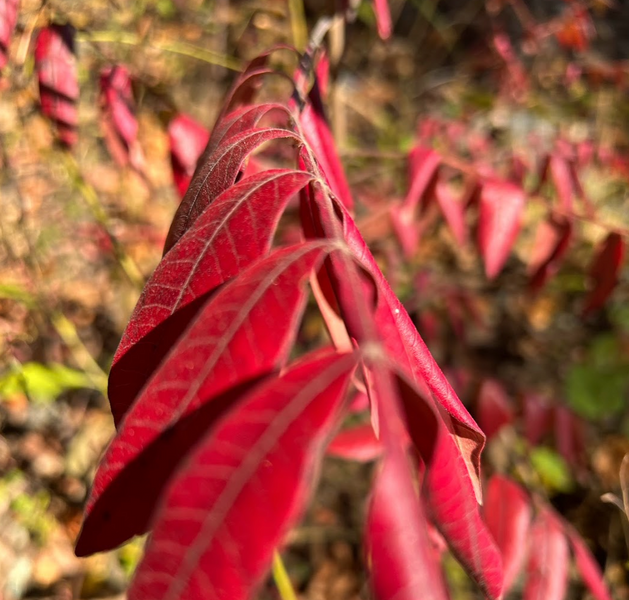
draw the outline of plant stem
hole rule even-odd
[[[276,551],[274,552],[272,570],[273,578],[277,587],[282,600],[297,600],[297,597],[289,577],[282,559],[279,553]]]
[[[288,7],[292,31],[293,43],[297,50],[301,52],[305,49],[308,42],[308,34],[303,3],[303,0],[288,0]]]
[[[242,71],[242,63],[238,59],[192,45],[185,42],[171,41],[145,40],[133,33],[103,30],[104,31],[82,32],[77,35],[77,41],[96,43],[115,43],[134,46],[144,46],[162,51],[169,52],[196,59],[214,65],[220,66],[233,71]]]

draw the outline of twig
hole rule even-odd
[[[279,553],[276,550],[274,553],[272,570],[273,578],[277,587],[282,600],[297,600],[297,597],[289,577],[282,559]]]

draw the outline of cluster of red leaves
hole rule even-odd
[[[382,457],[367,518],[365,543],[373,588],[378,598],[448,598],[428,524],[433,522],[453,552],[490,599],[502,596],[501,556],[480,514],[479,458],[485,438],[452,389],[375,263],[348,210],[351,199],[324,115],[318,85],[307,91],[305,66],[296,73],[296,95],[289,103],[252,104],[255,81],[269,73],[265,55],[253,61],[238,79],[226,102],[169,232],[164,257],[143,292],[113,362],[108,392],[118,432],[98,470],[76,550],[82,555],[114,547],[151,528],[153,532],[131,588],[129,598],[246,598],[268,568],[274,551],[303,510],[326,445],[345,411],[344,395],[353,377],[367,390],[372,434],[382,446]],[[309,279],[336,348],[319,350],[287,364],[303,311]],[[263,144],[276,140],[289,142],[299,169],[271,169],[246,176],[247,157]],[[304,241],[274,250],[271,245],[280,216],[297,194]],[[265,507],[265,519],[258,519],[260,505]]]
[[[431,147],[434,138],[450,140],[460,138],[466,126],[461,122],[444,123],[429,118],[420,126],[417,145],[409,153],[409,183],[407,195],[401,205],[393,206],[391,212],[393,226],[405,254],[410,257],[416,252],[423,230],[434,223],[437,213],[441,213],[457,244],[463,247],[469,240],[466,212],[476,206],[476,237],[478,249],[484,261],[486,277],[494,279],[504,267],[518,236],[527,200],[533,196],[539,197],[547,184],[553,187],[557,198],[556,206],[549,204],[547,218],[539,224],[528,266],[529,286],[532,292],[539,291],[557,272],[573,238],[577,214],[574,206],[579,200],[587,218],[595,219],[594,208],[582,189],[578,175],[579,168],[593,157],[579,154],[579,149],[559,140],[554,150],[544,156],[535,175],[537,188],[527,192],[523,184],[528,167],[520,157],[512,156],[508,177],[501,175],[484,159],[492,149],[489,140],[468,136],[473,152],[473,163],[451,158],[449,151],[456,151],[450,142],[442,153]],[[615,288],[624,257],[624,240],[619,232],[613,231],[600,243],[589,269],[590,291],[584,300],[583,311],[586,315],[602,307]],[[462,173],[465,177],[464,189],[459,192],[454,178]]]
[[[601,569],[586,544],[573,527],[540,498],[535,499],[536,514],[534,519],[532,502],[527,493],[515,483],[503,476],[495,475],[489,480],[484,513],[487,524],[502,553],[504,569],[504,593],[510,591],[522,569],[526,563],[526,578],[522,596],[525,600],[534,599],[559,600],[565,598],[568,586],[570,555],[571,550],[579,573],[595,600],[610,600],[611,596],[603,580]]]

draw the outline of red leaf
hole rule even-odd
[[[467,232],[464,215],[464,205],[456,196],[449,185],[445,182],[437,181],[435,188],[435,198],[450,229],[457,244],[464,246],[467,242]]]
[[[514,410],[511,400],[502,386],[497,380],[491,379],[483,380],[479,393],[477,402],[478,418],[478,423],[489,440],[504,426],[512,423],[514,419]]]
[[[564,523],[564,527],[575,557],[577,568],[584,582],[596,600],[611,600],[611,596],[603,577],[600,567],[581,536],[574,528],[566,523]]]
[[[260,386],[247,395],[210,436],[203,440],[170,483],[162,503],[156,514],[156,526],[129,592],[129,600],[159,599],[164,600],[244,600],[252,595],[253,590],[270,566],[273,553],[285,534],[302,513],[316,477],[327,435],[337,420],[345,391],[356,362],[356,355],[341,355],[328,352],[315,354],[293,366],[282,375]]]
[[[567,541],[560,521],[549,508],[543,507],[539,511],[533,527],[530,542],[532,551],[530,553],[527,568],[528,577],[525,587],[523,596],[524,600],[563,600],[567,591],[569,559],[569,553]]]
[[[483,182],[480,192],[478,239],[481,254],[485,263],[486,276],[491,279],[497,276],[503,267],[519,232],[525,200],[525,196],[522,188],[512,183],[495,179],[490,179]]]
[[[236,386],[244,385],[278,367],[285,361],[292,346],[306,298],[303,287],[311,271],[331,248],[328,244],[312,243],[285,248],[252,265],[218,292],[203,308],[192,325],[180,339],[143,390],[125,417],[98,470],[85,513],[85,521],[75,550],[79,556],[115,547],[131,537],[145,532],[155,505],[169,477],[192,446],[214,421],[237,400]],[[270,322],[273,327],[273,335],[269,335]]]
[[[279,128],[266,128],[262,129],[249,129],[238,133],[228,138],[222,139],[220,145],[205,158],[205,153],[200,167],[195,174],[189,188],[178,209],[169,230],[164,250],[164,255],[169,251],[206,208],[212,202],[223,192],[234,184],[247,156],[262,144],[276,139],[287,138],[298,139],[294,133],[288,130]],[[211,149],[214,137],[214,132],[207,147],[209,152]]]
[[[382,443],[376,437],[371,424],[367,423],[340,431],[332,441],[329,446],[327,452],[331,456],[361,462],[368,462],[374,460],[382,455],[383,449]]]
[[[0,0],[0,71],[7,64],[8,58],[8,51],[15,27],[17,23],[19,0]]]
[[[533,292],[540,290],[545,284],[557,271],[569,245],[572,234],[572,224],[566,217],[551,214],[548,219],[539,225],[535,238],[532,257],[529,264],[530,286]]]
[[[522,567],[527,553],[529,529],[531,524],[532,510],[527,495],[517,484],[502,476],[494,474],[489,483],[484,510],[484,514],[487,525],[502,554],[504,573],[504,586],[503,590],[505,594],[510,590]]]
[[[524,396],[524,430],[525,436],[530,444],[534,446],[551,430],[553,423],[553,408],[546,399],[537,394],[528,392]]]
[[[77,131],[78,119],[77,104],[79,96],[79,89],[77,77],[77,68],[74,47],[74,28],[70,25],[63,25],[53,24],[39,31],[35,47],[35,66],[38,76],[41,107],[43,114],[55,124],[59,141],[69,147],[74,145],[77,141]]]
[[[435,182],[441,161],[441,157],[435,151],[418,145],[409,152],[409,166],[410,186],[406,197],[402,205],[398,208],[392,209],[391,216],[394,228],[407,257],[412,256],[417,249],[419,241],[419,234],[416,221],[416,214],[418,205],[425,206],[428,199],[427,192]]]
[[[171,161],[175,183],[180,195],[184,197],[196,168],[198,159],[207,145],[210,134],[202,125],[187,115],[181,113],[171,120],[168,127]]]
[[[390,37],[392,29],[391,17],[388,2],[388,0],[373,0],[374,4],[374,9],[379,37],[384,40]]]
[[[592,285],[584,306],[583,313],[588,314],[601,308],[605,303],[617,285],[619,273],[623,262],[625,250],[623,240],[620,234],[612,232],[607,237],[600,247],[590,267],[589,275]]]
[[[123,167],[129,164],[140,173],[144,168],[144,156],[138,141],[138,124],[135,112],[135,102],[133,96],[131,79],[128,69],[121,65],[105,67],[101,72],[100,79],[100,102],[103,115],[102,125],[106,144],[110,153],[116,162]]]
[[[121,419],[148,378],[202,306],[210,293],[253,261],[268,252],[277,223],[288,201],[310,180],[311,176],[303,172],[272,170],[247,178],[225,191],[197,220],[171,251],[164,258],[145,287],[123,336],[113,361],[109,382],[109,398],[115,422],[119,424]]]
[[[433,548],[421,500],[412,481],[408,461],[401,451],[387,453],[375,481],[367,521],[367,552],[371,583],[377,600],[448,600],[448,595],[437,560],[437,554]]]
[[[555,438],[558,451],[568,464],[575,466],[582,464],[582,459],[585,452],[585,442],[583,428],[583,424],[580,419],[565,406],[560,405],[555,408],[555,416],[554,420],[555,430]]]

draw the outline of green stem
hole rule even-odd
[[[275,550],[273,558],[272,574],[282,600],[297,600],[297,597],[289,577],[282,559],[279,553]]]
[[[103,30],[104,31],[82,32],[76,36],[78,41],[97,43],[114,43],[135,46],[144,46],[189,57],[214,65],[220,66],[233,71],[241,71],[243,67],[242,63],[238,59],[192,45],[185,42],[173,41],[144,40],[134,33]]]

